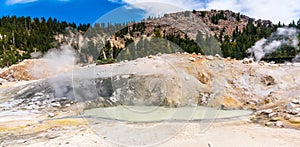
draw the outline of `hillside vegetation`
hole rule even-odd
[[[258,40],[268,37],[280,27],[292,27],[300,29],[300,20],[296,23],[294,21],[287,25],[280,23],[274,25],[271,21],[263,20],[256,20],[241,14],[230,11],[219,11],[215,10],[207,11],[195,11],[190,11],[167,14],[159,18],[149,18],[140,22],[133,22],[126,24],[112,24],[96,23],[92,26],[89,24],[80,24],[70,23],[51,18],[33,18],[27,17],[5,16],[0,19],[0,67],[10,66],[25,59],[31,58],[31,53],[45,53],[50,49],[65,44],[72,45],[80,55],[81,62],[89,63],[98,60],[99,63],[108,63],[123,59],[129,60],[151,54],[156,54],[160,52],[169,53],[180,51],[185,51],[190,53],[215,54],[221,54],[225,57],[229,57],[241,59],[250,55],[245,51],[256,43]],[[276,58],[295,57],[299,51],[295,48],[287,46],[283,46],[277,51],[267,56],[267,58]],[[121,56],[118,60],[118,56]]]

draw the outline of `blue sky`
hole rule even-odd
[[[84,23],[92,23],[98,19],[101,16],[123,5],[119,3],[115,3],[105,0],[71,0],[67,1],[51,0],[41,0],[33,2],[10,4],[2,0],[0,7],[0,15],[2,16],[11,15],[24,16],[39,17],[43,17],[47,18],[49,17],[56,18],[59,20],[65,20],[69,22]]]
[[[265,19],[272,20],[275,24],[279,21],[287,23],[291,22],[293,20],[297,21],[300,17],[300,1],[298,0],[243,0],[0,0],[0,16],[13,15],[21,16],[42,17],[48,18],[49,17],[56,18],[59,20],[65,20],[69,22],[84,23],[93,23],[98,19],[102,17],[100,20],[111,21],[113,22],[133,19],[137,20],[150,15],[155,16],[161,15],[165,13],[197,9],[195,10],[224,9],[228,9],[236,12],[240,12],[256,19]],[[107,16],[104,18],[101,16]]]

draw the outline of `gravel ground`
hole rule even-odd
[[[93,127],[92,126],[70,127],[52,129],[31,138],[15,140],[13,141],[4,142],[0,145],[7,146],[81,146],[131,146],[135,145],[142,146],[193,146],[212,146],[210,147],[226,146],[230,147],[235,146],[255,147],[264,146],[284,146],[295,147],[299,145],[300,143],[299,131],[291,129],[281,128],[270,128],[247,122],[246,120],[242,120],[238,121],[228,121],[211,124],[209,129],[204,132],[202,130],[203,123],[188,123],[178,132],[162,140],[159,140],[170,131],[169,128],[173,128],[179,125],[175,123],[168,123],[157,132],[155,137],[160,139],[151,141],[153,142],[142,144],[141,142],[147,140],[144,135],[134,138],[139,141],[130,140],[121,144],[123,138],[115,139],[108,138],[114,133],[118,132],[117,136],[128,136],[128,132],[120,131],[112,131],[112,130],[124,125],[132,128],[138,128],[142,126],[151,127],[158,124],[124,124],[119,122],[103,121],[97,125],[102,128],[102,134],[98,134],[101,132],[94,132]]]

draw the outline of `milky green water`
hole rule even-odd
[[[222,119],[228,119],[251,115],[252,111],[244,110],[220,110],[215,108],[201,107],[202,106],[194,107],[170,108],[161,107],[147,106],[116,106],[118,107],[100,108],[96,108],[90,109],[85,111],[83,115],[93,118],[97,118],[117,120],[123,121],[138,122],[145,122],[166,121],[170,121],[174,120],[176,121],[199,120]]]

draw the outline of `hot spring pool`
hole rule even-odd
[[[114,120],[134,122],[146,122],[169,121],[189,121],[187,120],[193,121],[202,120],[221,119],[225,119],[236,118],[250,115],[253,111],[245,110],[222,110],[214,108],[200,106],[196,107],[191,107],[171,108],[151,106],[117,106],[115,107],[101,108],[97,108],[89,109],[84,111],[83,116],[91,118],[96,118]]]

